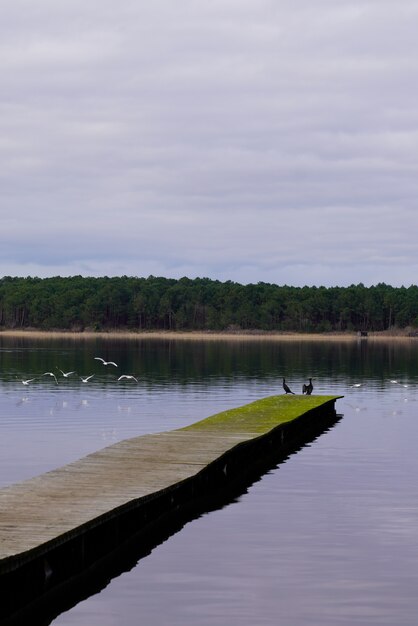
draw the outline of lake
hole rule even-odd
[[[0,336],[0,389],[2,401],[0,420],[0,486],[8,485],[64,464],[121,439],[181,427],[218,412],[267,396],[282,393],[282,375],[295,393],[301,393],[303,383],[312,375],[315,394],[344,395],[335,405],[341,417],[333,427],[274,468],[233,501],[190,522],[100,591],[55,618],[52,624],[69,626],[162,625],[243,626],[372,625],[415,625],[418,608],[418,453],[418,339],[288,340],[198,340],[98,337],[41,338]],[[115,361],[119,367],[105,366],[94,357]],[[138,381],[117,378],[122,374],[134,375]],[[59,370],[76,372],[65,379]],[[79,377],[93,374],[86,384]],[[35,379],[26,386],[21,380]]]

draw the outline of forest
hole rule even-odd
[[[407,287],[393,287],[382,283],[369,287],[359,284],[346,287],[304,287],[280,286],[263,282],[245,285],[230,281],[223,282],[207,278],[188,278],[174,279],[150,276],[146,278],[130,277],[57,277],[47,278],[6,276],[0,279],[0,329],[17,329],[32,328],[48,330],[96,331],[118,329],[134,330],[223,331],[288,331],[307,332],[378,331],[418,327],[418,287],[414,285]]]

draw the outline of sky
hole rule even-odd
[[[367,286],[382,282],[396,286],[416,284],[418,275],[418,3],[414,0],[315,0],[119,0],[3,0],[0,29],[0,276],[127,276],[203,277],[246,284],[262,281],[276,284],[342,286],[363,282]]]

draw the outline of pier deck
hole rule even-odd
[[[334,413],[336,396],[281,396],[270,397],[213,416],[182,429],[142,436],[117,443],[60,468],[0,490],[0,580],[10,589],[24,578],[40,578],[38,588],[43,590],[55,581],[60,582],[70,574],[74,576],[102,556],[103,551],[115,549],[124,539],[124,534],[136,532],[156,519],[185,505],[195,497],[205,497],[205,490],[214,490],[229,480],[236,480],[252,462],[257,463],[270,447],[286,446],[288,440],[298,438],[319,415]]]

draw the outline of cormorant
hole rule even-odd
[[[312,378],[309,378],[309,383],[308,385],[304,384],[302,390],[303,394],[311,395],[311,394],[313,390]]]
[[[291,394],[295,395],[294,392],[292,392],[288,386],[285,381],[285,378],[283,378],[283,388],[286,394],[290,393]]]

